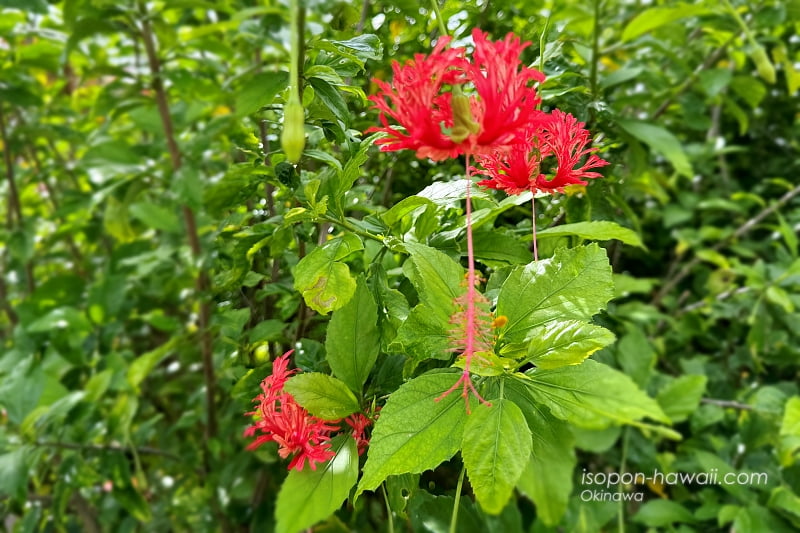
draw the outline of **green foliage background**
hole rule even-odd
[[[284,163],[278,140],[288,77],[288,6],[268,1],[1,0],[0,5],[0,120],[3,154],[0,217],[0,513],[7,531],[271,531],[277,495],[287,469],[272,448],[246,453],[242,430],[270,358],[296,347],[296,363],[306,371],[328,371],[326,330],[339,295],[357,290],[350,273],[369,273],[383,340],[393,338],[419,296],[403,272],[405,257],[393,248],[407,232],[457,259],[464,213],[446,197],[455,190],[442,182],[464,175],[461,162],[433,164],[406,153],[379,154],[360,133],[377,122],[365,99],[372,77],[391,78],[390,62],[426,52],[438,34],[431,11],[415,2],[308,2],[305,67],[306,149],[299,176]],[[523,56],[549,76],[542,90],[545,107],[556,106],[586,122],[610,167],[583,192],[538,200],[541,254],[600,239],[613,267],[616,299],[594,320],[619,338],[592,358],[618,369],[656,400],[683,439],[672,441],[647,428],[595,425],[592,418],[559,425],[543,411],[541,432],[554,431],[572,459],[548,461],[554,479],[543,489],[532,481],[499,516],[488,516],[467,497],[461,499],[463,531],[709,531],[793,531],[800,526],[800,305],[798,117],[800,1],[732,1],[750,35],[718,1],[446,1],[441,8],[456,39],[479,27],[498,39],[511,30],[532,43]],[[583,502],[582,472],[711,471],[768,473],[766,485],[646,485],[646,503]],[[417,531],[446,531],[460,465],[450,461],[429,475],[391,477],[385,494],[397,519]],[[530,208],[487,195],[477,200],[490,213],[476,230],[477,257],[494,270],[529,262]],[[367,493],[326,521],[325,531],[386,531],[383,495]],[[382,345],[373,383],[378,391],[400,386],[404,359]],[[777,73],[774,81],[754,62],[758,46],[765,47]],[[564,514],[532,496],[548,488],[567,505]],[[330,268],[331,287],[315,286],[318,269]],[[611,230],[598,221],[614,222],[630,231]],[[403,200],[424,190],[427,200]]]

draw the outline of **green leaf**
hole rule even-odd
[[[277,341],[282,337],[284,328],[287,326],[283,321],[273,319],[269,319],[258,323],[248,332],[248,341],[252,344]]]
[[[173,337],[161,346],[143,354],[133,361],[128,368],[127,377],[128,382],[136,391],[144,379],[148,376],[155,366],[161,362],[174,348],[179,341],[179,337]]]
[[[670,420],[663,412],[656,401],[645,394],[628,376],[601,363],[588,359],[580,365],[563,367],[551,370],[537,369],[528,373],[528,392],[536,402],[546,406],[554,416],[578,426],[593,429],[602,429],[613,423],[622,424],[634,424],[645,417],[668,424]]]
[[[800,437],[800,396],[791,396],[786,403],[784,409],[783,417],[779,434],[782,436],[796,436]]]
[[[789,488],[785,486],[779,486],[772,490],[768,504],[770,508],[781,511],[788,516],[796,527],[800,527],[800,497]]]
[[[421,303],[427,305],[439,321],[447,322],[455,309],[454,300],[464,292],[464,269],[452,259],[442,252],[430,247],[417,243],[405,243],[405,247],[411,257],[403,264],[403,271],[417,290]]]
[[[690,511],[675,501],[660,499],[655,499],[644,503],[633,518],[635,522],[641,523],[649,527],[664,527],[676,523],[691,523],[695,521],[694,517]]]
[[[114,376],[114,371],[111,369],[106,369],[91,376],[84,387],[84,390],[86,394],[85,398],[87,402],[94,403],[100,400],[109,387]]]
[[[168,232],[176,233],[180,232],[181,228],[180,220],[175,212],[162,206],[147,202],[141,202],[130,205],[128,209],[131,215],[132,215],[146,225],[152,228]]]
[[[133,151],[129,145],[121,141],[105,141],[91,146],[83,155],[82,164],[87,167],[95,167],[114,166],[119,165],[125,167],[138,165],[142,163],[142,159],[140,155]]]
[[[362,64],[367,60],[380,60],[383,56],[383,47],[380,39],[377,35],[371,34],[362,34],[347,40],[341,41],[331,40],[329,42],[338,48],[352,51],[356,57],[360,60]]]
[[[486,512],[492,514],[499,514],[511,498],[514,487],[522,474],[530,456],[532,443],[531,434],[521,410],[516,404],[509,400],[499,398],[492,401],[491,406],[480,404],[468,418],[463,434],[462,454],[469,479],[477,500]]]
[[[683,176],[691,178],[694,174],[692,166],[678,139],[669,131],[663,127],[648,123],[639,121],[627,120],[620,120],[617,124],[629,134],[650,147],[653,151],[662,155],[672,164],[677,172]]]
[[[530,362],[542,369],[550,369],[568,365],[574,365],[579,364],[596,351],[615,342],[614,334],[602,327],[575,320],[572,321],[553,321],[546,325],[535,328],[530,332],[527,356],[520,365]]]
[[[137,234],[131,226],[127,204],[119,201],[111,195],[107,199],[103,217],[104,229],[115,239],[123,243],[132,241],[136,238]]]
[[[558,524],[566,511],[573,484],[572,479],[576,461],[574,446],[575,439],[567,424],[555,418],[544,408],[534,403],[521,381],[513,379],[506,379],[505,388],[505,395],[520,407],[532,436],[532,451],[522,474],[517,483],[518,490],[535,503],[538,516],[547,524],[553,526]]]
[[[556,226],[537,231],[537,238],[547,238],[569,236],[574,235],[583,239],[604,241],[606,240],[615,239],[627,244],[641,248],[645,248],[638,234],[632,230],[610,221],[592,221],[588,222],[581,222]]]
[[[332,155],[327,152],[320,150],[308,149],[303,152],[305,156],[321,161],[329,165],[334,168],[338,171],[342,171],[342,166],[341,162]]]
[[[285,383],[285,390],[291,394],[299,404],[313,415],[324,420],[338,420],[360,410],[359,402],[344,382],[326,374],[313,372],[300,374],[292,377]]]
[[[424,374],[404,384],[391,394],[376,423],[370,444],[367,459],[357,493],[374,489],[389,476],[408,473],[419,473],[434,468],[454,455],[461,446],[467,415],[464,399],[457,390],[436,401],[446,391],[455,385],[462,373],[439,372]]]
[[[387,478],[385,484],[387,495],[387,500],[393,512],[404,517],[408,502],[416,493],[420,491],[420,474],[405,474],[403,475],[391,476]]]
[[[327,359],[334,374],[356,393],[360,393],[365,382],[375,364],[380,347],[380,335],[377,325],[377,306],[370,291],[365,282],[363,276],[360,276],[353,296],[348,303],[333,314],[328,327],[326,343]]]
[[[640,13],[629,22],[623,31],[621,39],[624,43],[660,27],[683,18],[711,13],[712,11],[701,5],[686,4],[682,3],[679,5],[672,5],[668,7],[654,7],[646,10]]]
[[[243,83],[236,92],[235,99],[235,112],[237,119],[254,113],[263,107],[272,104],[275,97],[288,83],[288,73],[284,72],[262,72],[256,74],[251,78]]]
[[[797,528],[788,525],[768,509],[755,504],[751,504],[746,507],[739,507],[738,511],[732,524],[730,530],[736,532],[749,532],[790,533],[797,533]]]
[[[643,67],[636,67],[624,66],[602,77],[599,85],[603,88],[607,88],[639,77],[643,71]]]
[[[356,289],[356,282],[351,275],[348,267],[343,263],[337,262],[352,253],[363,249],[363,245],[359,237],[347,232],[340,237],[334,239],[315,249],[297,263],[294,272],[294,286],[303,296],[308,306],[322,314],[326,314],[343,306],[349,301]]]
[[[329,516],[339,508],[347,497],[358,476],[358,456],[356,444],[350,435],[339,435],[331,440],[332,449],[337,455],[324,465],[318,465],[314,471],[307,467],[299,471],[294,469],[290,471],[278,494],[275,511],[277,533],[296,533],[310,527]]]
[[[414,533],[446,533],[450,531],[450,524],[456,500],[452,496],[444,495],[438,496],[422,490],[417,492],[409,502],[408,511],[411,529]],[[461,497],[458,508],[458,518],[456,532],[461,533],[500,533],[487,530],[480,515],[470,498]],[[507,530],[502,533],[513,533]]]
[[[28,464],[29,448],[26,446],[22,446],[13,451],[0,455],[0,495],[5,495],[11,498],[15,498],[21,501],[25,499],[28,474]]]
[[[311,78],[307,81],[314,89],[316,97],[319,98],[323,105],[330,110],[333,115],[345,125],[349,124],[350,113],[346,103],[338,90],[325,80],[318,78]]]
[[[518,343],[525,340],[532,329],[555,320],[587,320],[603,308],[613,295],[611,271],[605,251],[596,244],[576,248],[558,250],[552,258],[531,263],[513,270],[502,286],[498,298],[496,316],[505,316],[508,320],[507,326],[498,335],[500,341]]]
[[[368,151],[380,134],[374,134],[361,141],[356,152],[348,159],[332,184],[334,188],[330,194],[335,198],[337,202],[341,202],[345,193],[351,190],[355,181],[362,175],[362,166],[369,158]]]
[[[418,196],[426,198],[439,206],[447,207],[458,201],[463,200],[466,196],[467,186],[471,185],[471,195],[473,199],[491,199],[491,197],[484,189],[474,186],[470,180],[455,180],[453,181],[436,181],[419,192]]]
[[[28,333],[48,333],[53,331],[64,330],[72,333],[87,332],[91,330],[91,325],[83,312],[73,307],[69,307],[65,306],[56,308],[31,323],[27,328]]]
[[[381,215],[381,218],[387,226],[391,227],[401,220],[415,211],[424,207],[434,205],[429,199],[418,196],[409,196],[396,203],[387,211]]]
[[[0,0],[0,7],[5,8],[14,8],[35,13],[44,14],[48,13],[48,5],[46,0]]]
[[[625,334],[618,345],[616,352],[617,360],[623,371],[633,379],[639,386],[643,387],[647,384],[657,359],[657,355],[643,331],[637,327],[633,327],[631,331]]]
[[[41,405],[28,414],[28,415],[22,423],[21,428],[24,433],[43,432],[54,425],[61,425],[72,410],[84,400],[86,395],[86,391],[81,390],[70,392],[60,397],[47,406]]]
[[[671,381],[659,390],[656,399],[661,406],[665,414],[674,422],[680,422],[685,420],[698,408],[701,399],[706,389],[707,377],[703,375],[683,375]]]
[[[531,252],[526,244],[517,238],[494,229],[490,232],[482,232],[474,234],[474,250],[475,258],[488,265],[500,267],[508,264],[515,265],[523,264],[529,262],[532,256]]]
[[[410,373],[421,362],[427,359],[449,360],[452,356],[452,352],[448,350],[452,345],[451,332],[452,326],[437,313],[425,304],[420,304],[413,308],[406,320],[402,323],[392,344],[392,349],[402,353],[407,357],[406,366],[406,372]]]
[[[17,425],[22,424],[27,415],[34,410],[39,402],[46,383],[46,376],[41,364],[36,361],[31,354],[27,359],[16,364],[11,371],[0,379],[0,404],[7,412],[8,420]]]
[[[123,484],[117,483],[113,483],[112,497],[136,520],[140,522],[149,522],[152,518],[152,514],[149,503],[137,489],[128,483]]]

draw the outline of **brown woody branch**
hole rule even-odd
[[[211,282],[201,264],[195,280],[195,291],[201,300],[198,319],[204,378],[206,389],[206,402],[207,422],[205,430],[206,442],[217,434],[217,420],[215,399],[216,381],[213,362],[212,340],[209,329],[211,309],[206,299]],[[182,155],[175,138],[173,122],[169,109],[168,100],[162,77],[162,71],[156,48],[154,35],[143,3],[139,3],[139,8],[142,16],[141,34],[152,78],[151,84],[164,131],[173,172],[177,173],[182,165]],[[187,205],[183,205],[182,211],[187,238],[194,258],[198,262],[203,258],[194,211]]]

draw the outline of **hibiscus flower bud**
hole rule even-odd
[[[305,145],[304,116],[304,110],[302,105],[297,99],[291,99],[284,107],[284,115],[283,130],[281,136],[281,145],[288,161],[295,165],[300,159]]]
[[[479,132],[480,126],[474,119],[471,109],[469,98],[460,92],[452,96],[451,104],[454,124],[450,134],[450,138],[457,143],[463,142],[470,134],[475,134]]]
[[[751,56],[756,66],[759,76],[768,83],[773,84],[776,82],[776,72],[774,67],[768,57],[765,49],[759,45],[754,50]]]

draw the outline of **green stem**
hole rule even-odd
[[[537,220],[535,206],[535,196],[531,199],[532,215],[532,237],[533,249],[534,261],[538,263],[538,255],[537,232],[537,228],[536,224]]]
[[[431,0],[432,7],[435,14],[441,35],[444,36],[448,35],[448,31],[444,22],[444,19],[442,18],[438,3],[438,0]]]
[[[748,41],[754,46],[758,45],[757,44],[754,37],[752,32],[745,22],[736,10],[729,0],[723,0],[723,2],[731,14],[737,22],[743,31]]]
[[[590,75],[590,84],[593,102],[597,102],[598,98],[598,66],[600,54],[599,49],[600,19],[600,8],[601,0],[595,0],[594,5],[594,23],[593,32],[592,55],[592,61]]]
[[[329,215],[324,215],[319,217],[320,219],[339,226],[360,236],[380,243],[384,245],[386,244],[384,238],[380,236],[361,229],[344,219],[335,218]]]
[[[628,445],[630,429],[629,427],[625,427],[623,431],[623,441],[621,462],[620,469],[621,474],[625,472],[626,468]],[[625,523],[624,500],[620,498],[618,509],[618,533],[625,533]],[[621,481],[618,485],[618,492],[622,492],[623,488]]]
[[[381,484],[381,491],[385,502],[387,515],[388,525],[388,533],[394,533],[393,515],[391,507],[389,501],[388,495],[385,488],[385,484]]]
[[[449,533],[457,533],[458,513],[460,503],[460,499],[465,475],[465,467],[462,466],[457,485],[454,504],[449,531]]]
[[[540,40],[539,45],[540,45],[539,66],[539,71],[544,73],[544,59],[546,39],[548,29],[549,27],[550,18],[549,14],[547,19],[546,19],[544,27],[540,36]]]
[[[302,0],[291,0],[290,5],[290,83],[291,90],[290,95],[290,101],[294,100],[300,102],[302,98],[300,87],[300,75],[303,40],[303,36],[304,8]]]

